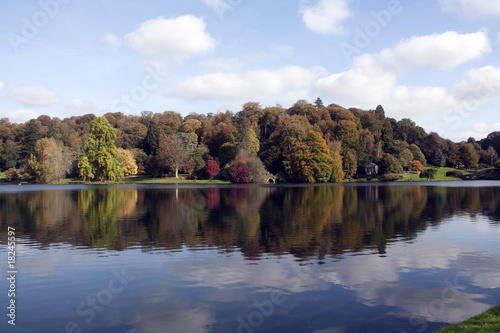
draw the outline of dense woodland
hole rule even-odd
[[[244,104],[241,111],[234,113],[229,111],[206,115],[193,113],[185,117],[174,111],[159,113],[144,110],[140,116],[108,113],[101,117],[90,114],[61,119],[44,115],[23,124],[12,123],[6,118],[0,119],[0,168],[10,180],[20,177],[42,183],[57,182],[66,177],[81,178],[91,181],[118,180],[127,175],[147,174],[153,177],[176,176],[181,172],[195,179],[216,177],[238,183],[255,182],[266,182],[270,179],[291,182],[338,182],[344,179],[364,177],[366,164],[377,163],[380,175],[399,175],[404,172],[421,172],[425,166],[447,166],[468,169],[475,169],[497,165],[500,148],[500,132],[494,132],[478,142],[472,137],[466,142],[453,142],[432,132],[428,133],[408,118],[397,120],[385,116],[384,108],[380,105],[374,110],[347,109],[335,104],[325,106],[319,97],[313,105],[302,99],[288,109],[279,106],[263,107],[254,101]]]

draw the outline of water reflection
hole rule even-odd
[[[140,244],[143,249],[181,249],[184,244],[191,248],[216,247],[227,252],[240,251],[249,259],[259,259],[264,253],[278,255],[289,253],[304,260],[314,258],[321,260],[328,256],[340,256],[346,252],[359,252],[369,248],[384,256],[388,244],[397,239],[411,240],[428,227],[437,226],[447,217],[463,214],[473,218],[478,214],[490,217],[493,224],[498,224],[500,216],[500,192],[494,187],[463,187],[393,186],[319,186],[297,187],[247,187],[149,188],[144,187],[104,187],[67,190],[62,189],[11,193],[0,193],[0,221],[3,233],[9,220],[22,236],[45,246],[54,243],[69,243],[74,245],[119,250]]]
[[[19,331],[63,331],[67,322],[75,322],[82,331],[107,332],[253,332],[430,332],[444,324],[460,321],[500,302],[500,223],[500,187],[445,187],[418,185],[414,186],[305,186],[119,187],[37,187],[33,190],[0,191],[0,242],[5,242],[7,225],[16,227],[23,291],[19,297],[23,318]],[[122,292],[113,295],[113,299],[89,324],[77,311],[78,305],[107,288],[114,272],[125,270],[133,278]],[[259,307],[277,299],[269,316]]]

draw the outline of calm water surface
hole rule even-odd
[[[0,186],[0,299],[3,310],[0,332],[319,332],[428,332],[465,319],[500,303],[500,182],[461,182],[406,185],[304,186]],[[17,240],[16,327],[7,324],[7,226],[15,227]]]

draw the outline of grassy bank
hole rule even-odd
[[[469,319],[463,322],[442,329],[436,332],[439,333],[462,333],[466,332],[489,333],[495,333],[500,332],[500,306],[497,306],[479,315]]]
[[[141,175],[137,176],[126,177],[117,182],[105,182],[105,184],[202,184],[229,184],[229,182],[217,180],[211,180],[213,181],[205,180],[191,180],[181,176],[180,179],[173,177],[157,178],[153,178],[147,175]],[[89,183],[82,180],[78,178],[69,178],[61,181],[61,184],[89,184]],[[99,182],[92,182],[91,184],[99,184]]]
[[[462,180],[461,178],[455,177],[449,177],[445,176],[446,172],[451,171],[460,171],[463,175],[467,175],[472,174],[472,172],[446,167],[442,167],[437,169],[437,173],[434,180],[433,178],[431,181],[455,181]],[[419,174],[414,174],[410,173],[408,174],[404,174],[403,179],[399,181],[425,181],[428,179],[424,179],[420,178]]]

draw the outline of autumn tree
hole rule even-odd
[[[412,170],[418,173],[422,172],[425,168],[419,160],[414,160],[412,163]]]
[[[194,133],[202,127],[202,123],[198,119],[194,119],[193,118],[189,119],[186,119],[180,129],[181,132],[186,133]]]
[[[54,138],[44,138],[39,140],[38,140],[35,146],[35,150],[28,161],[29,166],[34,173],[35,178],[38,183],[50,183],[57,182],[64,178],[69,169],[71,162],[68,150],[63,147],[62,143],[57,143]]]
[[[158,162],[161,167],[165,167],[170,168],[175,170],[175,178],[179,178],[178,173],[179,169],[187,162],[188,156],[182,140],[179,136],[175,135],[171,135],[166,137],[161,140],[158,149]]]
[[[138,172],[138,167],[134,158],[133,152],[129,150],[118,148],[118,150],[117,159],[122,169],[125,176],[132,175],[136,175]]]
[[[250,170],[246,164],[240,163],[234,163],[228,168],[228,172],[229,178],[232,183],[236,183],[240,184],[249,183],[250,181]]]
[[[234,163],[239,163],[246,164],[250,171],[250,181],[253,183],[264,183],[269,180],[268,173],[263,163],[258,156],[250,154],[247,150],[240,150],[236,156],[235,155]]]
[[[326,143],[319,133],[311,129],[306,132],[303,140],[292,143],[287,150],[284,151],[284,163],[289,175],[292,180],[300,182],[328,182],[332,174],[333,159],[331,156]]]
[[[83,154],[78,165],[79,169],[79,173],[82,178],[90,180],[110,180],[115,181],[123,178],[123,171],[117,159],[118,152],[115,143],[118,131],[112,128],[108,121],[103,117],[99,117],[92,121],[90,125],[89,136],[85,143],[83,150]]]
[[[218,174],[220,170],[219,166],[216,161],[211,159],[207,161],[205,167],[204,166],[204,171],[207,175],[208,176],[210,181]]]

